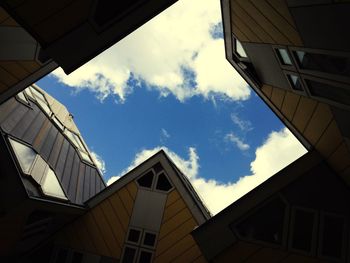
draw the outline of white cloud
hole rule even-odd
[[[113,183],[118,180],[121,176],[113,176],[108,179],[106,184],[109,185]]]
[[[226,60],[224,53],[224,39],[213,39],[210,33],[211,29],[221,21],[220,2],[211,0],[183,0],[176,3],[140,28],[68,76],[60,68],[52,73],[60,82],[77,89],[88,89],[96,93],[99,99],[103,99],[110,95],[115,95],[123,102],[132,91],[132,87],[126,85],[131,73],[136,79],[146,81],[149,88],[157,89],[163,97],[172,94],[179,100],[183,101],[193,96],[201,95],[207,98],[215,94],[219,97],[229,98],[233,100],[243,100],[249,98],[250,90],[245,82]],[[187,83],[182,70],[184,68],[193,71],[197,83],[194,87]]]
[[[171,137],[171,136],[167,130],[163,128],[161,130],[161,134],[160,139],[161,143],[165,143],[165,141]]]
[[[236,113],[232,113],[231,115],[231,119],[235,125],[237,125],[240,130],[246,132],[253,130],[253,127],[251,122],[250,121],[241,119]]]
[[[226,133],[224,140],[232,143],[241,150],[244,151],[248,150],[250,147],[250,145],[243,142],[243,140],[241,139],[232,132],[227,134]]]
[[[99,169],[103,176],[106,172],[106,166],[104,160],[96,153],[92,151],[90,151],[91,156],[98,169]]]
[[[214,215],[263,182],[271,176],[301,156],[306,153],[305,149],[291,133],[290,131],[285,128],[277,132],[275,131],[270,134],[265,142],[261,146],[256,149],[255,155],[255,160],[251,164],[251,170],[252,174],[240,177],[236,182],[222,183],[214,179],[207,179],[200,177],[199,170],[199,158],[194,147],[190,147],[188,159],[184,159],[172,151],[165,147],[157,147],[153,149],[146,149],[139,152],[129,167],[122,172],[122,174],[132,169],[157,152],[161,149],[165,150],[169,156],[179,168],[189,179],[200,196],[209,209]],[[107,184],[111,184],[109,180]]]

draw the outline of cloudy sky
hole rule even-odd
[[[36,83],[66,105],[72,114],[83,136],[99,163],[105,179],[109,183],[162,148],[166,150],[169,155],[190,180],[212,213],[216,213],[284,167],[306,152],[300,144],[250,88],[225,59],[219,1],[207,0],[181,0],[115,45],[68,76],[60,69]]]

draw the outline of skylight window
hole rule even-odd
[[[36,101],[48,116],[51,116],[52,112],[44,95],[35,88],[31,87],[29,88],[30,92],[31,90],[32,98],[36,100]]]
[[[236,38],[234,39],[235,41],[235,50],[238,55],[242,58],[247,58],[247,55],[243,47],[241,42]]]
[[[14,151],[23,173],[29,174],[30,171],[36,157],[36,155],[35,151],[31,148],[17,141],[10,138],[9,139],[9,140]]]
[[[92,163],[92,161],[88,153],[88,151],[81,140],[81,139],[78,135],[67,129],[65,129],[64,132],[68,137],[69,139],[78,150],[80,155],[83,159],[84,160],[90,163]]]

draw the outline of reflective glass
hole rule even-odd
[[[236,52],[240,57],[247,58],[247,55],[240,41],[236,39],[235,40],[235,50]]]
[[[62,199],[67,199],[61,187],[55,174],[51,168],[48,168],[48,169],[41,184],[41,187],[44,193],[44,194]]]
[[[292,65],[292,62],[287,50],[285,49],[283,49],[279,48],[278,51],[278,55],[280,60],[283,65]]]
[[[30,98],[34,100],[36,100],[31,91],[31,88],[27,88],[23,91],[25,91],[26,95]]]
[[[19,98],[24,101],[28,103],[29,103],[29,102],[23,92],[20,92],[17,94],[18,98]]]
[[[46,103],[46,102],[41,101],[43,100],[38,99],[37,101],[41,108],[46,112],[48,116],[51,116],[51,112],[52,113],[50,108],[49,107]]]
[[[29,172],[32,166],[36,156],[36,154],[33,149],[23,144],[11,139],[9,139],[18,161],[21,167],[23,173],[29,174]]]
[[[87,153],[82,151],[79,151],[82,158],[86,161],[87,161],[91,163],[92,162],[91,159]]]
[[[293,89],[296,90],[303,91],[303,88],[300,80],[298,76],[296,75],[289,74],[287,75],[289,80],[291,84]]]
[[[59,121],[57,117],[54,116],[52,119],[57,126],[58,126],[60,130],[64,130],[64,125]]]

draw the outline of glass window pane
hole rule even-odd
[[[240,41],[235,38],[235,50],[236,52],[240,57],[247,58],[247,55]]]
[[[40,106],[48,116],[51,116],[52,113],[50,108],[49,107],[46,103],[46,102],[41,101],[43,100],[38,99],[37,101]]]
[[[340,87],[333,86],[328,84],[315,81],[307,80],[306,79],[307,86],[311,94],[311,95],[323,98],[344,104],[349,105],[350,105],[350,89],[348,89]]]
[[[152,187],[153,178],[154,176],[152,171],[149,171],[148,173],[143,176],[139,179],[137,181],[139,185],[143,187],[150,188]]]
[[[139,230],[131,229],[129,230],[128,241],[136,243],[138,243],[140,238],[141,232]]]
[[[44,102],[46,102],[46,100],[43,94],[37,90],[35,88],[31,87],[32,94],[37,98],[35,99],[39,99],[43,101]]]
[[[164,173],[160,173],[162,174],[159,174],[157,183],[156,188],[156,189],[164,191],[167,191],[171,189],[172,187],[172,186],[168,179]]]
[[[64,125],[60,122],[56,116],[55,115],[52,119],[54,122],[59,128],[59,129],[63,131],[64,129]]]
[[[17,97],[23,101],[27,102],[28,104],[29,102],[23,92],[19,92],[17,95]]]
[[[130,263],[134,262],[134,261],[136,254],[136,249],[134,248],[129,247],[125,247],[122,263]]]
[[[143,243],[144,245],[152,247],[155,245],[156,237],[156,235],[151,233],[145,233],[145,235]]]
[[[298,76],[296,75],[288,74],[287,76],[290,83],[293,89],[296,90],[303,91],[303,88],[300,80]]]
[[[342,258],[344,245],[344,233],[346,233],[345,228],[345,222],[344,218],[340,217],[335,217],[326,215],[324,218],[324,223],[322,237],[322,255],[335,258]]]
[[[26,88],[24,91],[28,97],[34,100],[35,101],[36,100],[32,93],[30,88]]]
[[[277,48],[278,56],[279,58],[281,63],[284,65],[292,65],[292,62],[287,50],[285,49],[279,48],[278,50]]]
[[[152,253],[147,251],[141,251],[139,261],[139,263],[150,263],[152,259]]]
[[[29,172],[35,159],[36,155],[35,151],[31,148],[23,144],[11,139],[9,139],[18,161],[21,167],[23,173],[29,174]]]
[[[87,152],[81,151],[79,149],[79,152],[81,156],[84,160],[89,162],[92,163],[90,156],[86,153]]]
[[[292,247],[295,249],[302,250],[308,252],[310,252],[312,247],[313,229],[315,217],[315,213],[298,209],[296,209],[294,215],[294,220],[292,236]]]
[[[350,58],[332,55],[324,54],[311,53],[302,51],[296,51],[295,54],[300,68],[310,70],[318,71],[328,73],[350,77]]]
[[[44,193],[44,194],[58,198],[63,199],[67,199],[61,187],[55,174],[51,168],[48,168],[46,175],[43,180],[41,184],[41,187]]]

